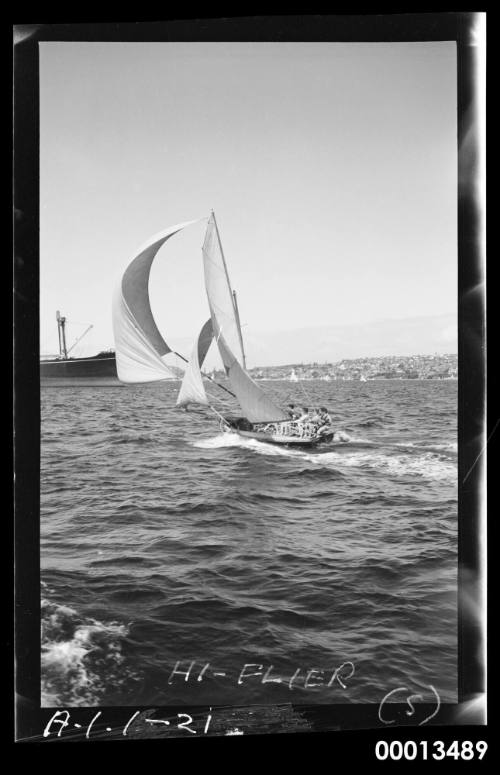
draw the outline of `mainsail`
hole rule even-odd
[[[126,269],[115,289],[113,300],[113,323],[118,377],[122,382],[131,383],[149,382],[171,378],[181,378],[184,371],[180,358],[167,344],[158,330],[151,310],[148,286],[151,267],[154,259],[162,245],[172,236],[187,226],[199,221],[189,221],[172,227],[152,238],[140,249]]]
[[[227,375],[246,418],[253,423],[269,422],[289,419],[287,414],[275,404],[271,400],[252,379],[243,367],[244,358],[241,332],[237,312],[214,214],[213,211],[208,222],[204,243],[202,248],[204,264],[205,282],[213,327],[213,331]]]
[[[208,405],[208,400],[203,383],[201,368],[209,348],[213,339],[213,331],[211,317],[204,325],[200,332],[194,346],[187,366],[185,372],[176,404],[179,406],[185,406],[192,403]]]

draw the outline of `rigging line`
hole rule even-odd
[[[303,386],[302,384],[302,380],[299,380],[299,384],[300,388],[305,396],[307,403],[311,405],[310,408],[314,408],[313,403],[315,403],[311,401],[311,397],[307,392]]]
[[[209,375],[200,370],[201,374],[215,384],[220,388],[235,398],[236,398],[235,394],[227,388],[219,383],[215,380]],[[181,358],[184,362],[189,363],[188,359],[176,351],[173,351],[175,355]]]
[[[93,323],[89,325],[85,332],[78,337],[68,350],[67,353],[69,354],[73,349],[86,335],[93,327]]]
[[[224,402],[226,399],[218,392],[220,391],[215,391],[215,384],[214,387],[214,392],[212,392],[212,386],[210,382],[208,382],[203,386],[206,388],[206,392],[209,398],[213,399],[215,401]]]
[[[224,424],[230,427],[229,424],[225,418],[210,404],[208,404],[208,406]]]

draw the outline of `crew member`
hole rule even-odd
[[[319,424],[321,420],[321,417],[320,410],[316,409],[315,408],[309,418],[311,422],[315,424]]]
[[[330,416],[326,407],[321,407],[319,413],[320,427],[322,427],[326,425],[331,425],[332,421]]]

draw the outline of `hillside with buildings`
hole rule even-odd
[[[428,380],[457,379],[458,373],[457,354],[435,354],[431,355],[371,357],[351,359],[345,359],[335,363],[292,363],[281,366],[252,367],[249,372],[254,379],[299,381],[304,380],[351,380],[364,381],[386,379],[424,379]]]

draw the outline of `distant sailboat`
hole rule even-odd
[[[304,426],[299,432],[287,413],[274,402],[256,383],[247,372],[245,355],[236,295],[231,286],[214,213],[209,217],[202,249],[205,283],[211,318],[203,326],[195,342],[189,360],[169,346],[158,330],[151,311],[148,288],[151,265],[159,250],[168,239],[196,221],[192,221],[175,226],[151,239],[136,255],[126,269],[116,288],[113,304],[113,318],[118,376],[121,381],[132,383],[182,378],[176,406],[183,407],[194,404],[210,407],[218,416],[223,430],[237,432],[241,435],[275,443],[312,445],[332,438],[334,431],[320,433]],[[236,398],[242,410],[242,417],[225,417],[216,410],[206,393],[203,379],[202,366],[210,345],[215,339],[231,389],[219,386]]]

